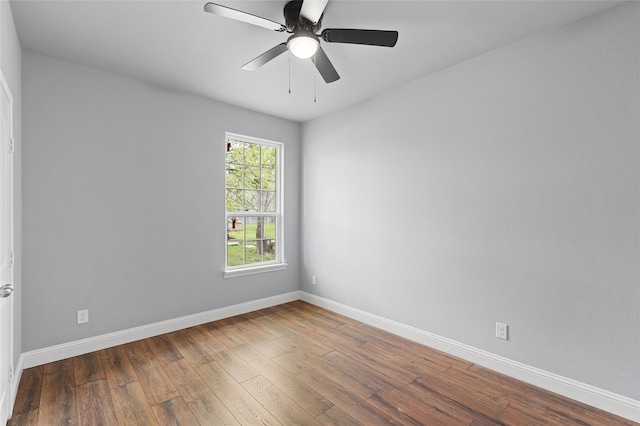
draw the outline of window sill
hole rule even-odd
[[[279,264],[274,264],[251,267],[244,268],[224,271],[223,278],[230,278],[261,273],[287,269],[288,263],[277,263]]]

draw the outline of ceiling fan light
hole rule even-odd
[[[319,43],[316,36],[313,34],[301,33],[295,34],[289,38],[287,45],[292,54],[298,58],[305,59],[309,58],[315,54],[319,47]]]

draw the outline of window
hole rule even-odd
[[[227,133],[225,142],[226,156],[225,181],[226,213],[226,262],[225,277],[228,277],[284,268],[282,238],[283,233],[281,164],[283,146],[279,143],[256,139]]]

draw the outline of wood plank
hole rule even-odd
[[[271,337],[277,338],[282,336],[273,336],[268,333],[263,333],[263,330],[251,323],[247,322],[245,323],[238,323],[235,328],[236,331],[244,341],[255,347],[263,353],[271,358],[279,356],[285,353],[285,351],[273,343]]]
[[[177,398],[179,395],[176,390],[174,385],[168,377],[161,362],[157,359],[151,350],[142,351],[140,345],[130,346],[126,344],[125,349],[132,366],[138,378],[138,382],[142,388],[150,404],[155,405],[171,399]]]
[[[33,410],[21,413],[14,413],[11,419],[7,422],[7,426],[38,426],[38,420],[39,412],[38,408]]]
[[[289,336],[297,336],[295,337],[303,336],[308,330],[303,331],[305,332],[300,332],[296,327],[292,327],[291,321],[285,321],[274,319],[275,314],[270,314],[264,316],[260,318],[260,322],[258,325],[263,324],[261,325],[267,326],[273,329],[275,334],[276,332],[280,337]]]
[[[122,345],[106,349],[99,352],[101,358],[103,362],[103,367],[105,372],[105,376],[108,382],[110,388],[118,387],[130,383],[137,381],[137,377],[123,346]]]
[[[309,413],[315,417],[325,411],[334,404],[312,388],[312,387],[301,381],[267,357],[262,354],[250,345],[244,345],[234,349],[234,352],[258,372],[269,380],[283,392]]]
[[[226,425],[233,425],[238,424],[236,420],[232,414],[209,387],[191,365],[185,359],[169,364],[165,365],[167,373],[181,396],[188,406],[196,419],[203,425],[215,424]]]
[[[214,332],[210,331],[208,327],[202,325],[200,326],[192,327],[184,330],[192,340],[210,355],[215,356],[220,350],[230,349],[225,344],[218,339],[218,335]]]
[[[319,328],[307,334],[311,338],[325,345],[337,348],[352,348],[360,345],[366,342],[366,340],[340,332],[340,330],[348,330],[348,328],[337,327],[329,329],[323,328]]]
[[[361,383],[365,384],[370,388],[379,390],[382,389],[397,388],[403,385],[401,382],[374,369],[369,368],[361,363],[357,362],[338,351],[333,351],[321,357],[324,359],[330,359],[331,365],[338,370],[343,371],[349,371]]]
[[[356,372],[351,370],[342,370],[336,362],[324,357],[316,357],[311,355],[294,353],[289,353],[293,358],[307,367],[303,371],[310,369],[316,370],[319,373],[348,390],[355,395],[363,399],[367,399],[381,388],[376,385],[362,380],[360,375]]]
[[[473,364],[466,370],[466,374],[472,374],[478,377],[482,377],[492,388],[501,390],[503,397],[510,399],[510,406],[515,404],[528,413],[533,413],[555,418],[558,423],[563,422],[562,418],[575,419],[569,420],[594,424],[628,424],[625,419],[618,417],[570,399],[544,390],[535,386],[520,381],[478,365]],[[556,415],[555,412],[563,414]]]
[[[28,413],[29,411],[38,410],[40,403],[44,368],[43,366],[39,366],[23,370],[14,406],[13,412],[14,416],[17,414]]]
[[[262,339],[267,340],[273,340],[279,338],[288,333],[284,329],[284,327],[280,327],[267,319],[265,316],[259,316],[261,317],[251,319],[243,324],[243,325],[252,327]]]
[[[384,331],[369,325],[362,323],[352,329],[361,336],[366,335],[369,341],[375,341],[381,344],[391,345],[395,350],[414,355],[419,359],[423,359],[429,362],[458,368],[463,370],[469,367],[472,363],[417,343],[405,338]],[[350,329],[346,326],[344,332]]]
[[[101,358],[98,352],[87,353],[73,358],[75,383],[77,386],[96,380],[105,378],[105,374]]]
[[[363,366],[379,372],[395,379],[404,385],[409,384],[419,376],[417,374],[399,366],[360,347],[356,347],[351,349],[341,348],[340,351],[344,354]]]
[[[194,416],[189,407],[181,397],[178,397],[153,406],[152,409],[159,424],[169,426],[192,425],[198,425],[199,423]]]
[[[64,424],[71,425],[78,425],[76,393],[73,370],[73,359],[67,359],[45,365],[44,369],[41,398],[39,412],[39,421],[41,424],[52,425]]]
[[[285,314],[284,310],[282,309],[272,313],[268,316],[275,321],[280,322],[286,323],[288,327],[297,331],[304,334],[314,330],[316,328],[311,326],[304,321],[304,317],[295,318],[289,315]]]
[[[108,383],[106,379],[100,379],[79,385],[77,388],[78,402],[78,416],[80,425],[102,425],[107,426],[117,424],[114,406],[112,400]]]
[[[293,314],[298,313],[300,318],[304,319],[305,323],[309,324],[316,329],[335,328],[340,326],[345,323],[336,319],[318,314],[318,313],[311,310],[306,309],[306,307],[296,307],[291,313]]]
[[[183,330],[179,332],[168,333],[168,337],[182,355],[185,358],[194,366],[202,365],[212,361],[213,357],[190,337],[189,333]]]
[[[326,317],[343,325],[347,325],[354,326],[361,324],[361,322],[355,319],[350,318],[344,315],[334,312],[328,310],[312,304],[305,302],[301,303],[300,308],[306,311],[310,311],[322,316]]]
[[[241,424],[279,425],[279,422],[257,401],[231,376],[219,365],[215,361],[198,367],[195,369],[201,377]]]
[[[153,337],[146,339],[146,342],[157,358],[161,363],[166,364],[182,359],[183,355],[175,346],[167,334]]]
[[[403,350],[396,350],[393,346],[369,341],[359,347],[359,349],[375,355],[394,365],[407,371],[417,375],[440,374],[446,372],[451,366],[444,364],[432,360],[418,357]]]
[[[179,394],[187,402],[191,402],[203,398],[216,397],[213,393],[187,360],[184,359],[165,365],[165,369],[168,376],[175,386]]]
[[[452,401],[443,400],[437,396],[431,398],[415,393],[409,388],[398,389],[382,390],[370,398],[370,402],[379,409],[388,413],[404,423],[413,424],[431,423],[435,424],[468,425],[475,421],[485,425],[499,425],[503,423],[498,420],[476,413],[474,413]]]
[[[142,388],[138,382],[134,382],[119,387],[111,388],[111,393],[117,421],[120,426],[137,426],[141,425],[150,426],[158,424],[152,409],[148,401]]]
[[[235,333],[233,325],[225,325],[220,322],[213,322],[202,325],[204,327],[211,333],[218,342],[222,344],[227,348],[232,348],[236,346],[241,345],[247,343],[236,333]]]
[[[468,404],[458,402],[432,389],[421,387],[406,386],[401,388],[390,390],[413,400],[418,401],[418,404],[423,405],[429,409],[439,413],[446,413],[447,416],[453,419],[458,419],[463,423],[468,424],[467,420],[472,418],[471,423],[482,424],[496,424],[498,419],[486,415],[480,412],[475,411],[467,406]]]
[[[508,401],[496,393],[489,390],[478,387],[470,387],[457,377],[447,376],[432,375],[427,377],[421,377],[417,379],[409,386],[414,388],[419,391],[435,392],[444,396],[450,400],[454,401],[470,410],[492,418],[498,418],[508,404]]]
[[[394,419],[388,416],[333,380],[322,374],[318,371],[303,364],[293,369],[299,372],[296,377],[313,388],[355,419],[365,425],[397,424]],[[277,358],[281,362],[288,364],[296,364],[296,359],[294,354],[287,354]]]
[[[263,376],[258,376],[242,383],[242,386],[274,417],[283,425],[319,425],[318,421],[283,392],[274,385]]]
[[[305,314],[304,309],[301,309],[292,304],[280,305],[283,309],[281,315],[291,326],[303,327],[308,331],[312,331],[319,327],[323,327],[323,324],[319,322],[312,322],[310,315]]]
[[[240,424],[223,403],[216,397],[212,398],[201,398],[187,403],[191,411],[201,425],[241,426]]]
[[[273,340],[272,342],[286,352],[297,352],[315,354],[313,355],[321,356],[333,350],[333,347],[320,343],[305,335],[298,336],[284,336],[278,339]]]
[[[546,418],[544,415],[535,411],[531,411],[528,407],[522,406],[518,403],[510,402],[506,409],[499,416],[500,420],[507,424],[519,425],[521,424],[525,425],[529,424],[534,425],[541,425],[550,423],[550,419]]]
[[[330,408],[316,417],[320,424],[327,426],[360,426],[361,424],[339,407],[334,405]]]
[[[152,349],[149,343],[150,339],[143,339],[127,343],[122,345],[127,355],[132,354],[143,354],[147,352],[152,352]]]
[[[219,365],[239,383],[257,376],[259,373],[248,364],[232,350],[223,350],[218,352],[215,358],[215,362]]]

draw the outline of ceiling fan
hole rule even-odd
[[[320,37],[324,42],[333,43],[343,43],[392,47],[396,44],[398,37],[398,31],[354,29],[338,29],[328,28],[319,33],[324,11],[328,0],[291,0],[284,6],[284,17],[286,25],[244,12],[210,2],[206,4],[203,9],[207,12],[255,25],[279,32],[286,32],[292,34],[287,41],[275,46],[244,65],[242,69],[251,71],[255,70],[288,50],[295,56],[302,59],[311,58],[326,83],[333,82],[341,78],[320,45]]]

